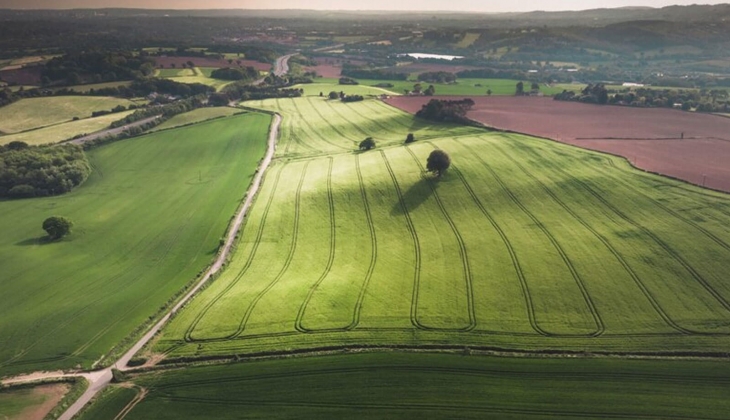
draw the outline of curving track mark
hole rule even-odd
[[[468,259],[468,253],[464,241],[453,220],[447,212],[439,195],[436,189],[431,182],[427,183],[444,218],[449,225],[456,239],[459,246],[459,252],[466,285],[467,295],[467,303],[469,322],[468,326],[464,328],[458,329],[430,328],[431,329],[441,331],[471,331],[477,326],[474,303],[472,277],[470,265]],[[422,173],[426,173],[424,167],[410,147],[405,147],[417,165],[420,169]]]

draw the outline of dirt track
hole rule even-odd
[[[468,115],[472,119],[494,127],[548,138],[590,149],[624,156],[639,168],[677,178],[699,185],[730,192],[730,119],[714,115],[685,112],[671,109],[655,109],[591,105],[569,102],[555,101],[550,98],[516,97],[474,97],[475,105]],[[430,97],[393,97],[387,102],[414,114]]]

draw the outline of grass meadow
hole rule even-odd
[[[231,116],[243,112],[242,110],[229,107],[207,107],[203,108],[199,108],[182,114],[175,115],[152,130],[156,131],[184,126],[214,119]]]
[[[81,119],[90,117],[93,111],[109,110],[119,105],[128,106],[135,103],[125,99],[107,97],[65,96],[33,98],[24,99],[0,108],[0,133],[11,134],[33,129],[72,121],[75,116]]]
[[[31,145],[51,144],[60,142],[70,139],[79,134],[88,134],[103,130],[108,128],[112,122],[120,120],[133,113],[135,111],[126,111],[92,118],[87,118],[76,121],[62,123],[51,126],[22,132],[15,134],[0,136],[0,145],[9,143],[13,141],[21,141]]]
[[[228,419],[253,418],[281,419],[298,418],[338,419],[346,418],[369,419],[396,418],[402,419],[447,418],[473,419],[638,418],[692,418],[723,419],[730,408],[726,395],[729,370],[725,362],[678,362],[605,359],[561,359],[503,358],[447,354],[389,353],[385,354],[359,354],[263,361],[230,365],[199,367],[140,375],[134,379],[137,389],[117,388],[105,395],[82,416],[81,420],[112,420],[122,413],[125,419],[186,419],[205,418]],[[144,399],[135,400],[143,391]]]
[[[247,105],[280,111],[284,121],[276,158],[249,217],[236,252],[225,272],[172,320],[152,349],[173,359],[350,346],[395,346],[490,347],[533,350],[653,353],[725,352],[730,341],[730,286],[725,279],[730,266],[730,201],[727,197],[631,169],[625,160],[527,136],[425,123],[374,100],[348,104],[314,98],[254,101]],[[437,147],[452,155],[452,168],[440,179],[424,174],[426,157]],[[357,142],[368,135],[374,137],[379,147],[367,152],[355,152]],[[400,145],[408,132],[414,132],[418,141],[409,146]]]
[[[230,218],[234,213],[246,191],[265,149],[270,116],[251,113],[117,142],[94,149],[88,154],[93,169],[89,179],[79,188],[62,196],[0,202],[0,267],[0,337],[0,376],[53,368],[90,367],[152,316],[212,261]],[[46,243],[41,225],[44,219],[53,215],[67,216],[75,223],[71,235],[60,241]]]

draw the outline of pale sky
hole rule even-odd
[[[0,0],[0,8],[29,9],[103,8],[108,7],[174,9],[302,9],[335,10],[378,10],[451,11],[455,12],[462,11],[503,12],[543,10],[581,10],[599,8],[610,8],[630,6],[643,6],[660,7],[677,4],[684,5],[697,3],[697,1],[685,0],[522,0],[514,2],[489,0],[369,0],[365,2],[359,1],[317,0],[209,0],[205,1],[195,0]],[[700,4],[718,4],[723,2],[704,1]]]

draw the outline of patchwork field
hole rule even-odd
[[[730,200],[724,195],[711,193],[660,177],[631,170],[624,160],[526,136],[426,124],[374,100],[351,104],[308,98],[254,102],[249,105],[280,110],[285,119],[276,164],[271,168],[246,225],[238,249],[224,273],[174,318],[152,350],[173,358],[275,352],[338,346],[390,346],[489,347],[536,350],[644,352],[725,352],[730,341],[730,286],[725,279],[730,266]],[[437,147],[446,150],[453,158],[452,169],[440,180],[424,174],[426,156]],[[378,150],[353,154],[357,140],[372,135],[378,142]],[[410,130],[418,140],[408,147],[398,145]]]
[[[332,356],[193,368],[138,376],[135,380],[136,389],[115,388],[83,415],[81,420],[112,420],[123,414],[125,420],[146,419],[185,419],[208,418],[225,419],[258,418],[378,419],[389,418],[410,419],[441,418],[479,419],[570,418],[688,418],[721,419],[730,409],[730,403],[726,397],[729,369],[724,362],[679,362],[594,359],[572,360],[517,359],[441,354],[405,354],[391,353]]]
[[[81,187],[63,196],[1,202],[0,239],[0,337],[0,376],[52,368],[90,367],[154,314],[212,261],[229,220],[245,193],[265,149],[270,116],[250,113],[118,142],[92,150],[89,155],[93,169],[90,177]],[[68,216],[75,224],[71,235],[60,242],[46,243],[41,226],[42,220],[51,215]]]
[[[75,116],[82,119],[90,117],[93,111],[109,110],[119,105],[128,106],[134,104],[131,100],[107,97],[59,96],[57,97],[49,97],[24,99],[0,108],[0,133],[10,134],[71,121]]]
[[[124,112],[111,114],[93,118],[87,118],[76,121],[67,122],[51,126],[9,135],[0,136],[0,145],[9,143],[13,141],[21,141],[33,145],[57,143],[66,140],[70,139],[79,134],[88,134],[103,130],[109,127],[112,122],[121,120],[135,111],[126,111]]]
[[[681,179],[692,183],[730,192],[730,130],[730,119],[710,114],[692,113],[669,109],[655,109],[590,105],[572,102],[554,101],[548,98],[503,97],[499,98],[474,97],[476,105],[468,114],[470,118],[494,127],[555,139],[559,141],[595,150],[617,154],[626,157],[637,167]],[[412,113],[416,111],[429,99],[422,97],[400,97],[387,100],[391,104]]]

